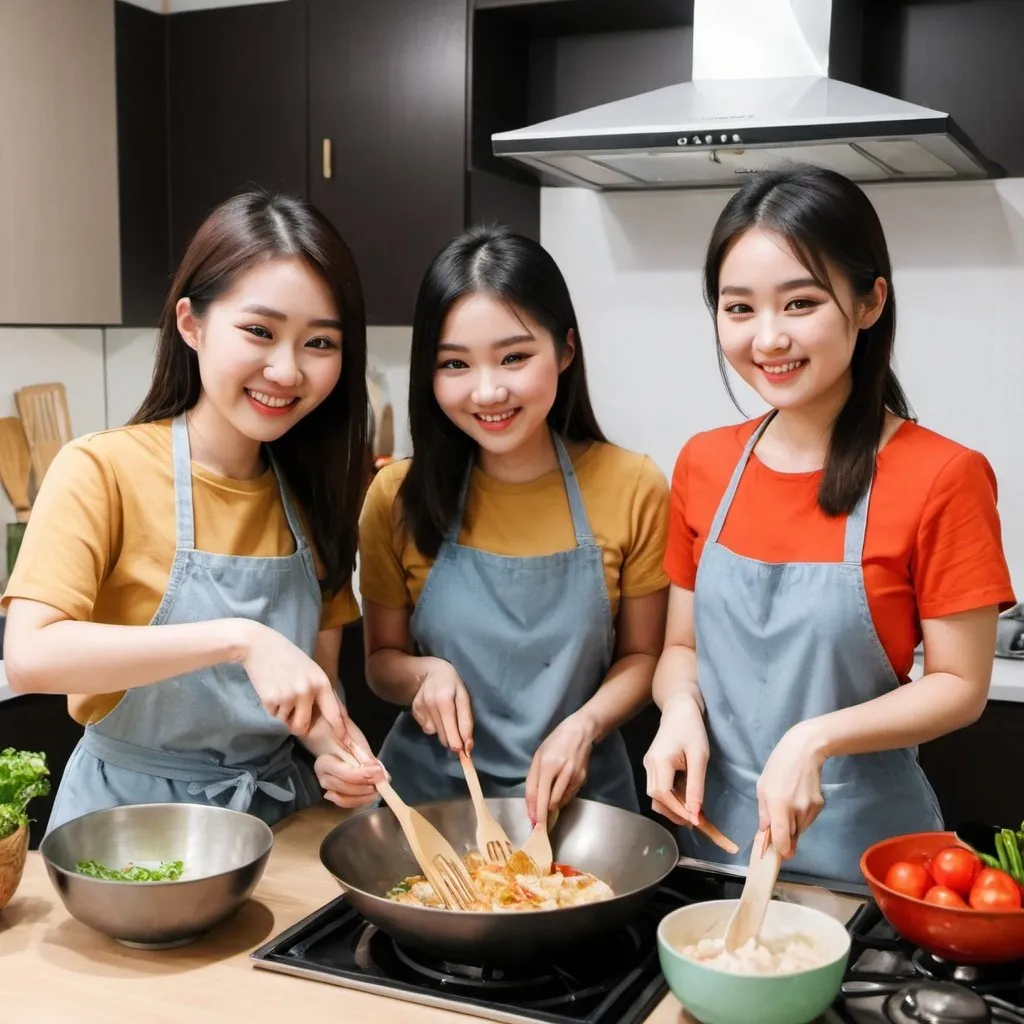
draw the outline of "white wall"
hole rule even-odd
[[[874,186],[867,189],[885,224],[892,257],[899,313],[896,352],[900,377],[922,423],[986,454],[997,473],[1006,552],[1017,588],[1024,588],[1024,423],[1024,178],[996,182]],[[729,195],[726,191],[616,194],[577,189],[542,189],[541,238],[565,273],[576,304],[596,409],[608,434],[625,446],[649,453],[669,476],[679,448],[695,432],[740,419],[719,381],[711,323],[699,293],[704,248],[714,221]],[[765,407],[741,384],[736,393],[751,416]]]

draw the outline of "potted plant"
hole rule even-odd
[[[27,805],[32,798],[45,795],[50,791],[45,754],[8,748],[0,752],[0,911],[9,902],[20,882],[25,863],[28,845],[28,824]]]

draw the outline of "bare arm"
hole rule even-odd
[[[672,584],[670,588],[664,647],[653,677],[653,697],[662,714],[659,730],[644,759],[647,776],[647,793],[652,799],[652,808],[678,824],[698,824],[703,800],[705,776],[709,753],[708,740],[703,718],[705,707],[699,687],[694,618],[694,592]],[[685,783],[676,784],[679,773],[685,773]]]
[[[865,703],[833,712],[804,723],[810,741],[823,757],[842,756],[908,747],[939,737],[974,722],[985,709],[990,685],[998,617],[998,607],[992,606],[942,618],[922,621],[926,670],[922,677]]]
[[[435,660],[415,656],[409,627],[411,612],[408,608],[396,609],[377,604],[363,598],[364,636],[367,681],[370,688],[381,699],[407,707],[411,705],[417,692],[426,667],[423,663]]]
[[[314,709],[318,709],[342,742],[346,742],[346,717],[329,678],[323,670],[285,637],[259,622],[238,618],[159,626],[123,626],[72,620],[55,607],[18,598],[10,603],[5,638],[5,668],[12,691],[23,693],[109,693],[132,689],[226,662],[241,664],[268,714],[280,719],[295,735],[304,736],[309,730]]]
[[[694,592],[672,584],[669,589],[668,606],[664,645],[653,679],[653,699],[660,709],[664,710],[667,703],[675,697],[686,696],[696,698],[702,712],[705,706],[699,690],[694,617]]]
[[[467,689],[453,666],[440,658],[415,656],[409,626],[411,613],[407,608],[395,609],[382,606],[364,598],[364,630],[367,680],[372,691],[384,700],[407,707],[426,735],[437,736],[439,742],[453,751],[473,751],[473,723],[471,702]]]
[[[251,649],[255,632],[266,627],[242,618],[155,627],[112,625],[72,620],[51,605],[15,598],[8,609],[4,646],[5,667],[11,689],[19,693],[110,693],[131,689],[228,661],[241,662]]]

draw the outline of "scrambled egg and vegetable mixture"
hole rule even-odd
[[[518,851],[511,856],[505,865],[490,864],[478,853],[469,853],[463,859],[481,900],[470,909],[481,911],[512,911],[556,909],[576,906],[608,899],[614,896],[613,890],[604,882],[593,875],[562,864],[553,864],[551,875],[539,875],[537,866],[528,855]],[[406,878],[387,893],[387,898],[396,902],[444,910],[444,904],[424,876],[418,875]]]

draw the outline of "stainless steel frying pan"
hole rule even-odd
[[[617,896],[607,901],[566,909],[510,912],[463,912],[417,907],[388,901],[383,895],[401,879],[420,872],[397,821],[389,809],[381,807],[355,815],[334,828],[321,843],[320,860],[342,886],[354,907],[374,924],[401,943],[459,963],[479,964],[542,959],[548,951],[593,939],[630,922],[679,860],[675,839],[667,829],[641,815],[593,801],[577,799],[564,809],[551,836],[555,860],[595,874],[610,885]],[[415,808],[437,827],[460,854],[475,849],[476,818],[470,799],[423,804]],[[522,798],[489,799],[487,803],[516,846],[522,845],[531,830]]]

